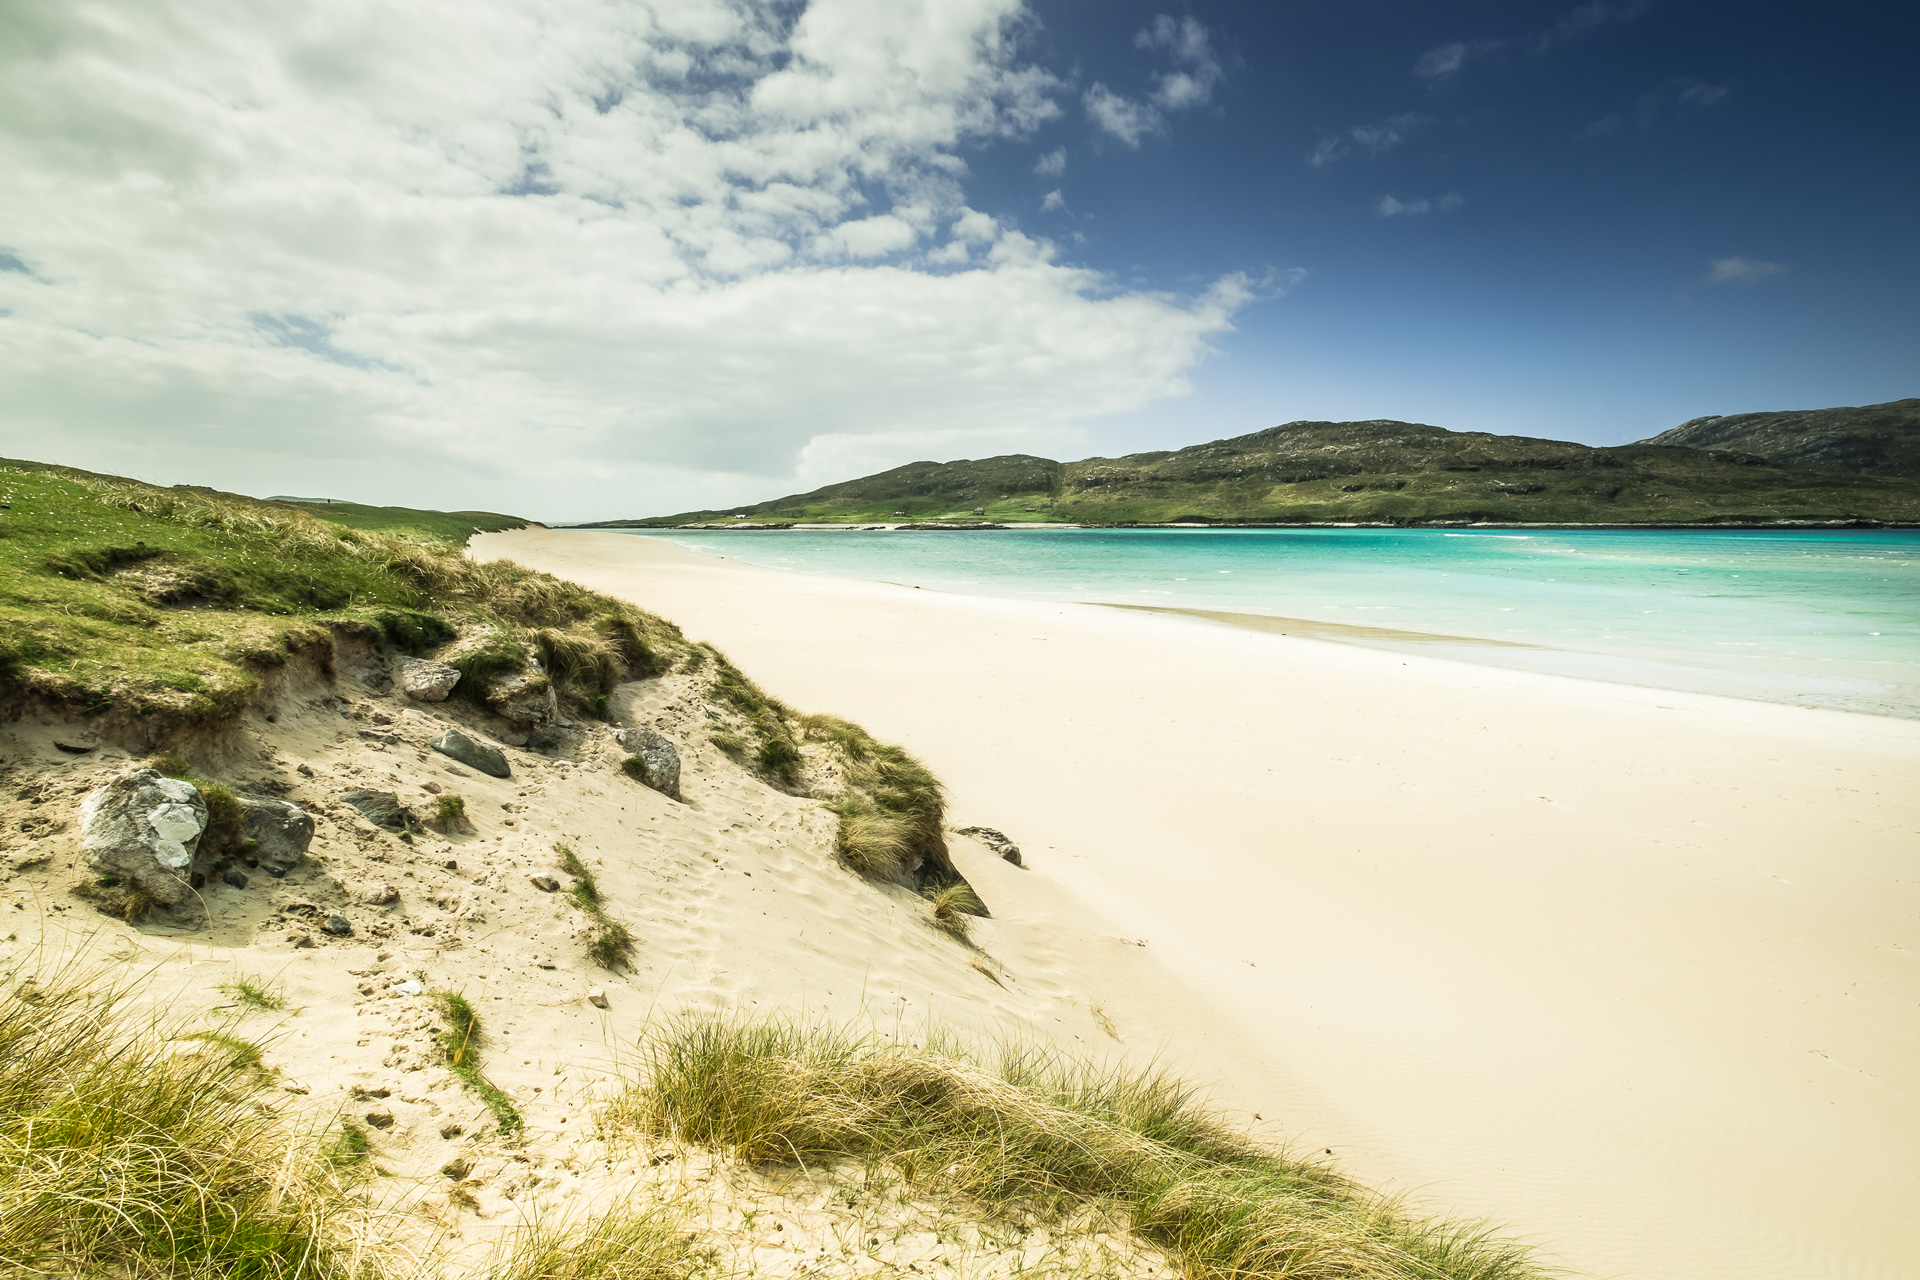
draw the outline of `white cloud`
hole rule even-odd
[[[1590,0],[1572,10],[1537,36],[1533,43],[1536,51],[1543,52],[1557,44],[1582,37],[1608,25],[1629,21],[1642,15],[1651,7],[1651,0]]]
[[[1735,256],[1712,260],[1709,264],[1707,280],[1712,283],[1720,284],[1727,283],[1749,285],[1758,284],[1787,272],[1787,267],[1781,263]]]
[[[1424,198],[1408,201],[1402,201],[1390,195],[1382,197],[1375,208],[1380,217],[1419,216],[1435,212],[1446,212],[1459,208],[1465,201],[1458,192],[1450,192],[1436,198]]]
[[[1139,48],[1164,50],[1170,53],[1176,65],[1176,70],[1159,74],[1152,100],[1166,110],[1181,110],[1203,105],[1210,100],[1213,90],[1224,75],[1223,68],[1213,53],[1207,28],[1191,16],[1177,20],[1167,15],[1158,15],[1150,26],[1137,33],[1134,44]]]
[[[1045,196],[1042,205],[1042,212],[1054,212],[1066,209],[1066,202],[1062,190],[1054,189]]]
[[[1424,52],[1412,68],[1414,76],[1438,83],[1446,81],[1458,75],[1469,62],[1495,52],[1505,47],[1507,42],[1503,40],[1486,40],[1482,41],[1455,41],[1443,43]]]
[[[1584,136],[1601,137],[1618,133],[1630,119],[1640,130],[1650,129],[1681,114],[1708,110],[1726,101],[1731,95],[1731,88],[1685,77],[1674,77],[1640,97],[1632,113],[1616,112],[1595,121],[1582,131]]]
[[[785,0],[483,0],[220,8],[217,19],[189,0],[103,0],[18,14],[0,62],[0,221],[8,229],[0,289],[0,429],[4,452],[262,492],[319,490],[376,500],[489,506],[557,517],[628,514],[738,500],[778,489],[818,438],[964,441],[972,431],[1050,438],[1185,389],[1185,376],[1246,298],[1225,286],[1194,299],[1125,291],[966,206],[961,147],[1029,134],[1058,113],[1059,83],[1020,57],[1021,0],[815,0],[797,15]]]
[[[1064,173],[1067,162],[1067,149],[1063,146],[1043,155],[1034,166],[1034,172],[1040,176],[1059,177]]]
[[[1164,120],[1152,107],[1133,101],[1108,89],[1103,83],[1095,82],[1082,98],[1089,117],[1098,128],[1127,146],[1138,149],[1143,137],[1164,127]]]
[[[1357,148],[1374,157],[1386,154],[1432,123],[1431,118],[1417,113],[1402,113],[1376,123],[1351,126],[1345,133],[1325,136],[1308,156],[1308,162],[1315,167],[1322,167],[1350,154]]]

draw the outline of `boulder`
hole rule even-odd
[[[257,860],[261,868],[276,878],[283,877],[305,857],[314,837],[315,825],[313,817],[296,804],[279,798],[255,795],[240,795],[238,799],[242,809],[242,838],[254,844],[249,855]]]
[[[450,729],[431,742],[431,748],[485,774],[501,778],[511,777],[511,771],[505,756],[499,749],[475,740],[457,730]]]
[[[405,829],[412,825],[412,815],[393,793],[363,789],[344,792],[339,799],[353,808],[374,825],[391,829]]]
[[[207,804],[193,785],[143,767],[121,775],[86,796],[80,808],[81,848],[92,870],[129,883],[157,903],[170,906],[185,900],[191,894],[190,871],[198,841],[208,822]]]
[[[407,657],[399,660],[399,678],[403,691],[412,699],[429,702],[444,702],[461,678],[461,673],[455,668],[446,664],[423,659]]]
[[[680,759],[673,743],[662,735],[646,729],[629,729],[616,732],[616,739],[632,753],[626,766],[628,772],[649,787],[675,800],[682,799],[680,788]]]
[[[1020,850],[1004,833],[994,829],[976,826],[957,829],[956,834],[973,837],[1007,861],[1016,866],[1023,866]]]
[[[548,677],[532,670],[523,670],[505,675],[494,681],[487,688],[485,700],[490,709],[509,720],[522,725],[547,723],[557,718],[557,699]]]

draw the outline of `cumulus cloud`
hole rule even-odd
[[[1420,216],[1435,212],[1447,212],[1459,208],[1465,201],[1458,192],[1449,192],[1439,197],[1402,201],[1390,195],[1383,196],[1376,206],[1376,211],[1381,217]]]
[[[1034,172],[1040,176],[1059,177],[1065,172],[1067,161],[1067,153],[1065,147],[1059,147],[1041,157],[1034,166]]]
[[[1177,21],[1169,15],[1161,15],[1135,35],[1135,47],[1167,53],[1175,65],[1173,70],[1154,74],[1154,87],[1146,101],[1136,101],[1096,81],[1083,96],[1083,105],[1090,120],[1100,131],[1129,147],[1137,149],[1144,137],[1167,130],[1166,113],[1206,105],[1225,72],[1211,49],[1209,29],[1190,16]]]
[[[1143,137],[1164,128],[1164,121],[1159,112],[1149,106],[1116,93],[1100,82],[1095,82],[1083,96],[1083,104],[1091,121],[1102,131],[1130,148],[1138,148]]]
[[[1711,260],[1706,279],[1711,283],[1755,285],[1787,272],[1787,267],[1781,263],[1735,256]]]
[[[1176,65],[1175,70],[1156,75],[1157,86],[1152,95],[1153,102],[1168,110],[1181,110],[1206,104],[1225,72],[1211,49],[1209,29],[1190,16],[1177,20],[1167,15],[1159,15],[1150,26],[1135,35],[1136,48],[1168,51]]]
[[[1360,149],[1373,158],[1395,149],[1412,136],[1432,123],[1431,118],[1415,113],[1402,113],[1376,123],[1353,126],[1341,133],[1324,136],[1308,157],[1309,164],[1321,168]]]
[[[1064,210],[1066,206],[1066,201],[1061,190],[1055,189],[1045,195],[1042,205],[1042,212],[1054,212]]]
[[[10,451],[181,481],[570,515],[616,515],[750,498],[805,468],[818,440],[944,440],[961,451],[970,431],[1046,440],[1186,388],[1186,375],[1247,296],[1228,283],[1192,298],[1126,291],[966,205],[963,146],[1027,136],[1058,113],[1059,82],[1021,57],[1022,0],[769,0],[485,0],[222,8],[216,40],[190,0],[104,0],[19,14],[0,59],[0,224],[8,228],[0,301],[0,436]]]

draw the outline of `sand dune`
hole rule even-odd
[[[1024,846],[1033,870],[982,889],[1013,931],[1072,938],[1075,979],[1136,1053],[1159,1053],[1221,1086],[1223,1100],[1261,1116],[1268,1132],[1334,1150],[1356,1175],[1510,1225],[1584,1272],[1659,1277],[1894,1277],[1920,1268],[1920,723],[1568,680],[1094,607],[1000,601],[752,568],[633,536],[528,530],[479,538],[476,555],[505,556],[638,601],[723,647],[773,693],[800,707],[842,713],[921,755],[953,788],[953,819],[1003,828]]]

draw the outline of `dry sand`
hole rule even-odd
[[[953,995],[953,1012],[1042,1020],[1094,1003],[1133,1053],[1156,1053],[1219,1085],[1221,1100],[1262,1116],[1266,1132],[1330,1149],[1361,1178],[1510,1225],[1582,1272],[1631,1277],[1898,1277],[1920,1272],[1920,723],[1562,679],[1095,607],[1002,601],[754,568],[634,536],[532,530],[479,538],[475,554],[510,558],[637,601],[722,647],[771,692],[806,710],[833,710],[911,748],[951,784],[953,820],[1003,828],[1028,852],[1028,873],[973,859],[1003,938],[1033,952],[1013,962],[1052,974],[1048,998],[993,1010]]]

